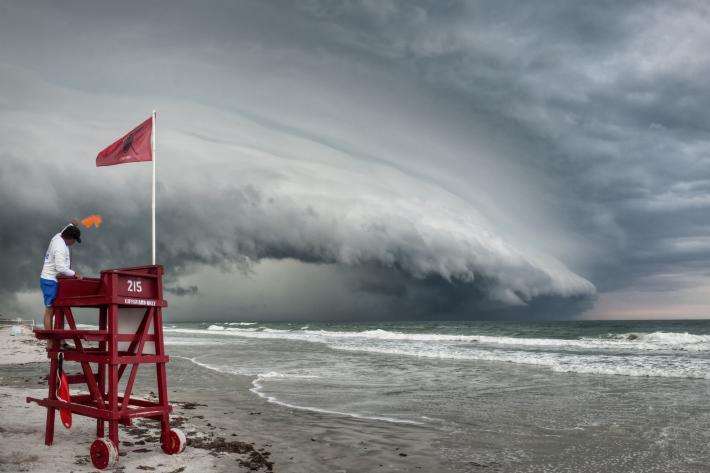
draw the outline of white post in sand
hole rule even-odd
[[[151,137],[152,151],[152,264],[156,265],[156,134],[156,111],[153,109],[152,118],[152,133]]]

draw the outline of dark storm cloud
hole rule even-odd
[[[710,178],[709,62],[706,58],[708,8],[703,3],[613,2],[592,4],[577,2],[422,2],[378,1],[231,2],[150,4],[1,4],[0,42],[16,46],[0,50],[0,139],[5,144],[2,156],[2,199],[1,264],[14,270],[0,276],[3,297],[34,286],[46,241],[69,214],[103,213],[106,224],[100,231],[87,230],[87,244],[75,251],[75,262],[88,270],[146,262],[148,231],[146,201],[146,172],[136,169],[91,169],[94,154],[157,107],[159,111],[159,253],[176,294],[199,297],[202,282],[183,286],[179,278],[202,265],[219,266],[224,271],[258,272],[259,260],[290,259],[363,270],[351,285],[354,294],[367,294],[394,314],[478,317],[483,315],[569,317],[588,308],[596,288],[608,292],[629,287],[684,287],[705,276]]]
[[[165,287],[165,291],[171,294],[178,296],[186,296],[188,295],[193,296],[198,294],[199,288],[194,285],[186,287],[179,286]]]
[[[659,242],[708,235],[702,216],[709,204],[706,193],[710,155],[710,120],[706,112],[710,97],[706,79],[710,66],[702,52],[709,35],[703,25],[708,19],[708,6],[701,2],[684,2],[678,6],[652,2],[609,2],[603,5],[574,2],[551,2],[522,5],[517,2],[441,2],[432,7],[416,2],[374,2],[363,5],[350,2],[305,2],[306,10],[338,32],[342,41],[411,68],[428,82],[446,89],[473,110],[485,110],[512,135],[507,141],[523,141],[518,158],[554,177],[561,186],[559,197],[567,202],[568,220],[601,258],[593,268],[595,284],[608,289],[632,283],[642,274],[686,263],[672,248],[658,248]],[[707,253],[697,246],[684,252],[695,262],[707,263]],[[634,261],[640,252],[644,262]],[[652,265],[653,253],[660,261]]]

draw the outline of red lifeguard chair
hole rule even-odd
[[[56,410],[96,418],[96,438],[90,448],[90,455],[94,466],[99,469],[107,468],[118,459],[118,424],[131,425],[133,418],[153,419],[160,422],[162,448],[166,454],[177,454],[184,450],[186,443],[184,434],[177,429],[170,429],[169,418],[172,408],[168,401],[166,366],[169,359],[164,350],[162,323],[162,308],[168,305],[163,298],[162,276],[164,267],[158,265],[104,270],[98,278],[60,278],[57,297],[54,302],[54,327],[50,330],[35,328],[34,333],[38,339],[51,340],[57,347],[47,349],[50,362],[48,398],[42,399],[27,397],[27,402],[34,402],[47,408],[45,444],[52,445]],[[66,366],[71,362],[80,363],[81,373],[66,376],[69,384],[85,384],[89,394],[72,395],[68,403],[57,397],[57,370],[61,354]],[[140,364],[154,364],[156,369],[157,401],[131,397],[138,368]],[[98,330],[77,330],[72,308],[98,308]],[[123,392],[119,394],[119,384],[129,364],[131,368]],[[59,344],[66,339],[74,341],[74,348],[62,348]],[[108,438],[105,437],[105,423],[108,423]],[[98,342],[93,346],[85,346],[85,342]]]

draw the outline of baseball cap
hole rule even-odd
[[[62,232],[61,236],[64,238],[68,238],[75,239],[79,243],[81,243],[81,230],[77,226],[73,225],[68,225]]]

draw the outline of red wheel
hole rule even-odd
[[[164,452],[170,455],[182,453],[186,447],[186,436],[181,430],[177,429],[171,429],[168,434],[167,441],[163,441],[162,448]]]
[[[104,438],[97,438],[92,444],[90,448],[90,455],[93,465],[98,469],[102,470],[114,464],[118,458],[118,452],[115,446],[111,440]]]

